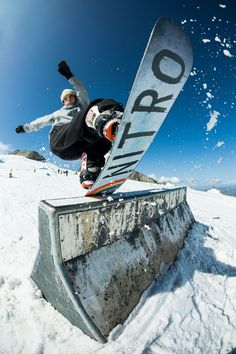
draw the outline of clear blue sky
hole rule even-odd
[[[15,134],[15,127],[52,112],[60,107],[59,97],[62,89],[69,86],[65,79],[57,73],[57,63],[64,58],[69,64],[73,73],[83,81],[89,92],[90,100],[99,97],[113,97],[125,104],[150,33],[157,19],[161,16],[168,16],[181,25],[189,34],[193,44],[194,60],[192,74],[159,132],[155,140],[138,168],[142,173],[153,174],[158,178],[176,176],[184,183],[191,178],[195,181],[219,180],[223,182],[236,182],[236,110],[235,106],[236,88],[236,2],[232,0],[207,1],[203,0],[149,0],[145,1],[125,0],[116,1],[98,0],[1,0],[0,11],[0,92],[1,97],[0,114],[1,119],[0,140],[0,153],[18,149],[26,149],[35,150],[49,157],[48,137],[49,127],[32,134]],[[216,117],[215,126],[210,120],[212,115]]]

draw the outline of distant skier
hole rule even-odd
[[[104,155],[110,150],[116,134],[123,112],[123,108],[121,104],[112,99],[97,99],[90,102],[87,91],[80,80],[74,77],[69,67],[65,61],[61,61],[58,65],[58,70],[70,83],[74,89],[63,89],[60,99],[63,104],[62,108],[50,114],[39,118],[27,124],[21,125],[16,128],[16,133],[32,132],[43,128],[46,126],[53,125],[49,135],[51,151],[63,160],[71,160],[82,159],[81,167],[80,180],[83,187],[87,189],[93,185],[101,170],[104,165],[105,161]]]

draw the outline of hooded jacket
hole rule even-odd
[[[79,112],[83,110],[87,107],[89,103],[89,99],[87,91],[84,86],[80,80],[73,76],[68,80],[74,89],[76,93],[77,100],[75,105],[66,107],[65,105],[60,109],[50,114],[42,116],[27,124],[23,125],[24,130],[28,133],[31,132],[36,131],[45,127],[46,126],[51,125],[53,130],[53,127],[58,126],[64,125],[71,122],[73,118],[77,116]]]

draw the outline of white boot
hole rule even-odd
[[[92,106],[94,107],[91,107],[86,116],[86,122],[87,126],[92,128],[95,129],[100,136],[105,138],[111,141],[114,141],[116,136],[121,119],[122,118],[123,112],[118,111],[111,109],[104,111],[101,114],[96,106]]]

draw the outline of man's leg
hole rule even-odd
[[[50,148],[51,150],[54,154],[62,159],[67,160],[71,160],[71,161],[80,159],[82,154],[84,150],[84,146],[87,144],[83,139],[79,139],[75,137],[69,141],[68,138],[68,131],[70,135],[70,128],[69,124],[67,124],[59,127],[55,127],[52,131],[50,135]]]
[[[82,158],[80,178],[80,181],[83,187],[87,189],[91,187],[93,185],[97,178],[101,170],[105,163],[105,155],[111,148],[111,143],[108,141],[104,139],[100,139],[100,140],[94,143],[87,145],[85,149],[85,153],[83,153]]]

